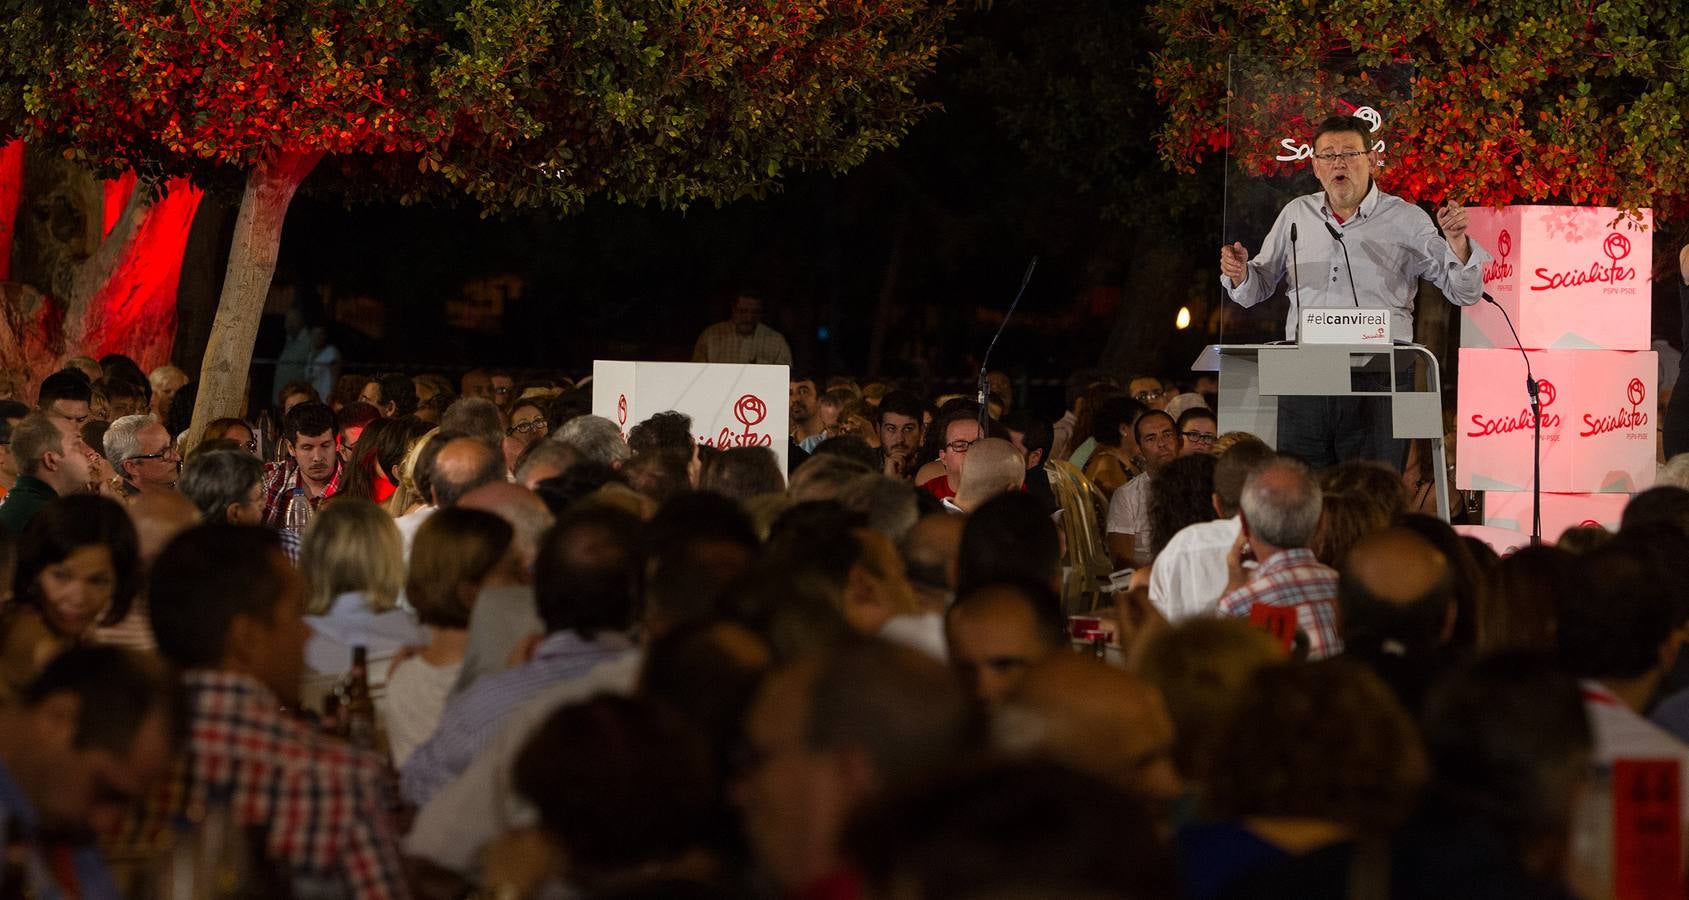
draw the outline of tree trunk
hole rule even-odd
[[[200,374],[198,393],[190,433],[197,436],[214,418],[244,415],[252,352],[265,302],[274,274],[284,220],[295,191],[324,154],[320,151],[288,150],[274,160],[260,164],[249,174],[239,209],[224,282]]]
[[[127,178],[103,183],[57,155],[30,151],[15,143],[0,152],[0,231],[12,281],[4,290],[5,308],[0,314],[0,368],[22,375],[14,389],[19,399],[32,399],[35,386],[71,356],[121,353],[134,357],[145,371],[168,360],[173,338],[175,295],[188,227],[198,206],[200,192],[182,179],[172,180],[164,197],[155,203],[150,185],[129,185]],[[14,184],[18,195],[8,202],[7,184]]]

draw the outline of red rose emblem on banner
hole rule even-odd
[[[765,419],[767,412],[765,402],[754,395],[742,395],[736,402],[733,413],[736,419],[748,429],[755,426]]]
[[[1538,379],[1539,401],[1541,407],[1545,408],[1553,404],[1557,396],[1557,392],[1555,386],[1549,381],[1545,379]]]
[[[1627,397],[1634,408],[1642,403],[1646,398],[1646,390],[1642,381],[1638,378],[1632,378],[1627,386]]]
[[[1504,260],[1509,256],[1512,248],[1512,239],[1508,230],[1502,228],[1497,239],[1497,251],[1500,257]]]
[[[623,394],[619,396],[617,407],[617,415],[619,424],[625,426],[628,420],[628,403],[626,395]]]
[[[1579,523],[1579,527],[1592,527],[1603,528],[1602,523],[1592,519],[1586,519]]]
[[[1618,233],[1610,233],[1604,241],[1603,250],[1606,255],[1615,262],[1629,255],[1632,248],[1628,238]]]

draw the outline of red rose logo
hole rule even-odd
[[[1590,527],[1603,528],[1602,523],[1592,519],[1586,519],[1579,523],[1579,527]]]
[[[1555,386],[1549,381],[1545,379],[1538,379],[1539,402],[1541,407],[1545,408],[1553,404],[1557,396],[1557,392]]]
[[[1512,239],[1508,230],[1502,229],[1497,239],[1497,250],[1501,258],[1504,260],[1509,256],[1512,248]]]
[[[1627,386],[1627,396],[1633,408],[1640,405],[1646,398],[1646,390],[1642,381],[1638,378],[1632,378]]]
[[[733,413],[736,419],[748,429],[757,425],[766,417],[767,410],[764,401],[753,395],[746,394],[740,397],[736,402]]]
[[[1606,255],[1616,263],[1620,259],[1625,258],[1630,252],[1631,246],[1627,237],[1617,233],[1610,233],[1604,241],[1603,250]]]
[[[619,424],[625,426],[628,420],[628,402],[625,394],[619,395],[617,413]]]

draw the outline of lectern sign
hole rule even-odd
[[[1380,308],[1335,307],[1331,308],[1305,307],[1300,310],[1299,342],[1306,344],[1390,345],[1390,310]]]

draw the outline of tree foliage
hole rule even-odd
[[[284,152],[325,154],[330,166],[354,176],[379,174],[384,192],[414,198],[458,190],[491,207],[548,205],[576,209],[590,196],[674,205],[759,194],[791,169],[845,169],[898,140],[927,108],[914,89],[937,59],[948,0],[459,0],[17,0],[0,29],[0,126],[97,167],[211,176],[220,170],[246,171]]]
[[[1368,72],[1404,62],[1413,66],[1411,98],[1392,111],[1386,127],[1393,145],[1385,178],[1393,188],[1416,198],[1499,205],[1518,201],[1653,207],[1664,217],[1682,211],[1689,194],[1689,131],[1685,122],[1685,88],[1689,86],[1689,21],[1674,4],[1619,0],[1572,4],[1551,0],[1475,3],[1464,0],[1364,0],[1334,7],[1305,0],[1156,0],[1151,10],[1163,47],[1154,57],[1155,88],[1168,116],[1155,135],[1162,160],[1179,172],[1228,149],[1244,173],[1259,173],[1271,162],[1273,132],[1310,133],[1310,123],[1334,111],[1332,97]],[[1251,61],[1233,73],[1232,93],[1228,96],[1228,59]]]

